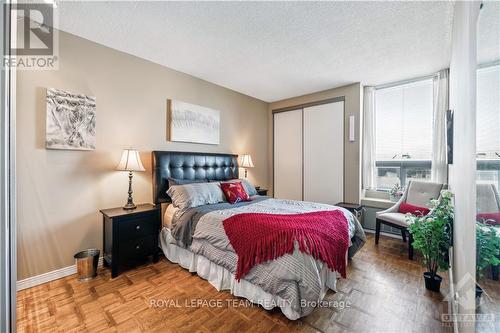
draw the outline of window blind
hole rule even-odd
[[[500,154],[500,65],[478,69],[477,74],[477,121],[476,125],[477,139],[476,148],[480,158],[499,158],[495,153]]]
[[[431,160],[432,142],[433,85],[432,78],[411,83],[376,90],[375,107],[376,145],[376,157],[377,161],[400,159],[425,160]]]

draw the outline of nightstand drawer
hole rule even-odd
[[[145,237],[131,240],[124,242],[120,244],[118,250],[120,261],[125,263],[130,260],[140,259],[142,260],[146,256],[151,255],[158,251],[157,246],[157,235],[152,235]]]
[[[158,221],[158,213],[159,212],[155,211],[149,214],[142,214],[137,217],[133,217],[118,221],[118,239],[121,240],[136,239],[150,235],[156,234],[159,228]]]

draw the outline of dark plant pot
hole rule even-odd
[[[442,277],[436,274],[434,277],[435,278],[432,278],[430,272],[424,272],[423,274],[424,276],[426,290],[427,289],[431,291],[438,292],[440,291],[440,286],[442,281]]]
[[[481,304],[481,297],[483,293],[483,289],[477,284],[476,283],[475,290],[475,301],[476,307],[479,307]]]

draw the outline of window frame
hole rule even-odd
[[[401,152],[393,155],[400,158],[390,160],[388,159],[377,159],[376,147],[375,149],[375,166],[377,174],[378,172],[378,168],[383,167],[396,167],[400,168],[400,174],[399,176],[400,186],[407,186],[407,170],[417,168],[431,171],[432,165],[431,159],[420,159],[402,158]],[[375,90],[375,98],[377,98],[377,91],[402,87],[425,82],[426,81],[433,80],[434,75],[430,75],[428,76],[422,77],[389,84],[376,87]],[[381,188],[375,179],[375,187],[374,191],[387,193],[391,190],[387,188]],[[377,121],[377,110],[375,110],[375,125]],[[431,108],[431,115],[434,110]],[[434,98],[434,90],[433,92],[433,100]],[[433,129],[431,123],[431,131]]]
[[[497,177],[498,181],[495,185],[498,191],[500,191],[500,157],[497,158],[489,156],[487,151],[479,151],[476,143],[476,183],[478,180],[478,176],[477,171],[497,171]],[[496,70],[500,69],[500,62],[498,61],[492,63],[484,64],[477,67],[476,73],[478,74],[481,72],[492,70]],[[480,132],[478,128],[476,128],[476,132]],[[477,76],[477,80],[479,80],[479,76]],[[500,153],[500,151],[494,153]],[[478,85],[478,82],[475,83]]]

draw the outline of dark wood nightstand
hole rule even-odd
[[[347,209],[348,210],[356,216],[356,218],[361,219],[363,214],[364,209],[362,205],[358,204],[349,203],[343,202],[341,202],[334,205],[340,207]]]
[[[104,267],[111,267],[111,274],[112,278],[117,277],[120,272],[127,268],[131,268],[140,263],[144,262],[148,256],[152,256],[154,263],[158,261],[159,250],[158,246],[159,236],[159,232],[161,225],[161,210],[157,206],[150,204],[140,204],[133,210],[125,210],[121,207],[117,208],[99,210],[103,215],[103,245]]]
[[[257,193],[258,195],[267,196],[268,190],[266,189],[260,188],[256,188]]]

